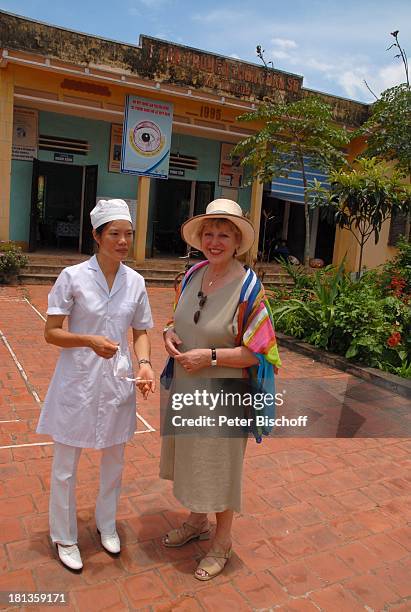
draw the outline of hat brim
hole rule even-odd
[[[229,220],[238,228],[241,233],[242,239],[237,251],[238,256],[245,253],[252,247],[255,240],[255,234],[254,227],[248,219],[239,216],[223,212],[221,213],[214,213],[198,215],[187,220],[181,227],[181,235],[184,241],[191,246],[201,251],[201,239],[199,235],[199,230],[203,221],[209,221],[215,219]]]

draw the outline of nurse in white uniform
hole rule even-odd
[[[112,554],[120,553],[120,542],[116,529],[116,512],[120,492],[125,443],[133,436],[136,428],[136,399],[135,384],[125,378],[132,378],[133,374],[127,339],[128,328],[133,328],[133,347],[139,364],[137,384],[144,398],[156,389],[150,361],[150,342],[146,330],[153,326],[144,280],[140,274],[120,262],[126,258],[133,236],[131,218],[127,204],[122,200],[100,200],[90,214],[94,238],[98,245],[98,253],[87,261],[67,268],[61,272],[49,295],[45,336],[46,342],[59,346],[62,350],[44,404],[37,429],[38,433],[51,435],[55,443],[51,480],[49,515],[51,540],[56,544],[60,560],[72,570],[81,570],[83,565],[77,542],[77,528],[75,492],[77,467],[82,448],[101,449],[100,486],[95,513],[96,523],[103,547]],[[115,363],[120,366],[121,378],[115,375]],[[68,317],[68,330],[63,329],[63,320]]]

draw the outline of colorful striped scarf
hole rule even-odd
[[[243,345],[249,348],[258,357],[258,365],[244,369],[244,376],[249,378],[251,385],[255,392],[270,394],[274,399],[275,395],[275,383],[274,376],[281,364],[274,330],[273,319],[269,303],[265,296],[263,285],[253,270],[246,266],[246,274],[242,285],[237,312],[237,331],[236,342],[237,346]],[[175,311],[181,295],[191,280],[194,273],[209,263],[205,260],[194,265],[186,274],[176,292],[174,307]],[[162,383],[167,389],[170,385],[174,370],[174,362],[173,358],[168,358],[166,365],[161,376]],[[269,435],[272,429],[271,425],[257,426],[255,420],[251,430],[257,442],[261,443],[264,435]],[[275,407],[272,403],[265,406],[257,413],[269,419],[273,419],[275,415]],[[254,417],[258,414],[254,411]],[[173,323],[172,319],[169,323]]]
[[[265,296],[263,285],[251,268],[246,267],[246,273],[241,290],[237,315],[237,325],[238,333],[236,339],[236,344],[246,346],[255,353],[261,354],[267,362],[273,365],[276,371],[281,364],[274,329],[270,306]],[[188,271],[176,292],[174,311],[182,293],[190,281],[194,273],[208,264],[207,259],[196,264]]]

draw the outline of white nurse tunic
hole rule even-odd
[[[87,448],[102,448],[126,442],[132,437],[136,428],[136,395],[135,384],[113,377],[113,360],[100,357],[90,348],[62,348],[47,394],[38,423],[37,433],[51,435],[56,442],[72,446]],[[123,354],[128,354],[130,368],[128,376],[133,376],[127,338],[129,326],[142,331],[153,326],[150,308],[143,277],[135,271],[120,263],[111,291],[99,266],[97,259],[94,255],[90,260],[64,269],[59,276],[49,295],[47,315],[68,315],[68,331],[80,334],[101,335],[119,343]]]

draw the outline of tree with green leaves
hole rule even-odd
[[[382,159],[395,161],[397,169],[407,177],[411,171],[411,89],[407,83],[403,83],[395,87],[388,89],[382,93],[380,99],[371,106],[371,117],[359,128],[359,133],[365,135],[367,139],[367,150],[363,153],[369,157],[377,157]]]
[[[390,34],[396,40],[389,48],[397,47],[399,51],[396,57],[401,59],[404,65],[405,77],[405,82],[384,91],[370,109],[370,118],[358,129],[358,134],[364,135],[367,139],[367,147],[362,156],[375,158],[394,162],[396,169],[411,182],[411,91],[409,77],[407,56],[405,51],[401,46],[398,40],[398,29]],[[408,215],[405,231],[405,237],[409,241],[410,233],[410,215]]]
[[[396,212],[408,213],[411,209],[411,188],[402,182],[401,173],[397,171],[393,172],[386,162],[381,162],[374,158],[369,159],[363,158],[357,161],[354,168],[335,170],[331,172],[329,178],[331,185],[331,189],[326,191],[317,180],[312,190],[311,206],[320,208],[323,218],[338,225],[342,229],[350,231],[359,245],[358,277],[361,273],[364,246],[373,234],[377,245],[383,223]]]
[[[314,96],[307,96],[300,100],[288,102],[280,101],[268,101],[261,104],[256,110],[238,117],[240,121],[262,123],[263,127],[257,132],[239,142],[235,147],[234,154],[241,155],[243,165],[250,167],[252,177],[263,183],[269,182],[278,177],[286,177],[294,170],[301,171],[304,191],[305,236],[304,265],[309,266],[310,225],[309,220],[309,183],[306,172],[308,165],[328,172],[331,168],[341,166],[345,160],[342,148],[350,141],[346,128],[338,127],[333,119],[331,106]]]

